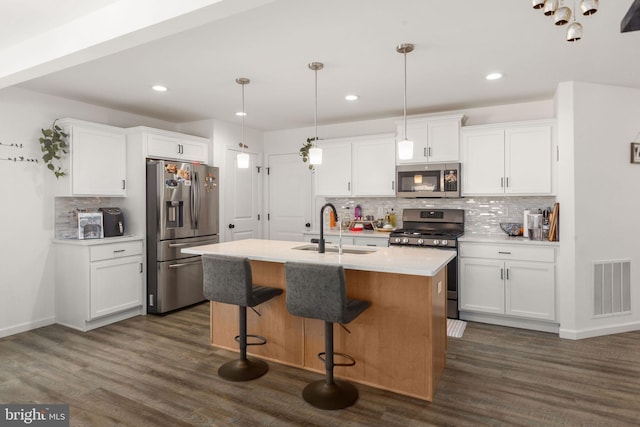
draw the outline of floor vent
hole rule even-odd
[[[605,316],[614,314],[630,312],[631,310],[630,303],[631,299],[630,290],[630,260],[624,260],[620,261],[602,261],[594,262],[594,316]]]

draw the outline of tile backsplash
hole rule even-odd
[[[78,212],[97,212],[100,207],[107,207],[118,206],[123,198],[99,197],[55,197],[55,239],[78,239]]]
[[[332,203],[336,206],[339,216],[352,217],[355,205],[360,205],[363,216],[372,215],[376,218],[383,218],[386,213],[392,209],[396,212],[397,222],[396,227],[402,227],[402,210],[406,208],[446,209],[465,209],[465,235],[504,235],[498,224],[502,222],[523,222],[524,209],[545,209],[554,205],[556,197],[521,197],[504,197],[467,197],[455,199],[415,199],[393,198],[327,198],[327,201]]]

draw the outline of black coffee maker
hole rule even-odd
[[[116,207],[107,207],[98,209],[103,213],[103,219],[104,237],[108,237],[123,236],[125,229],[124,216],[121,209]]]

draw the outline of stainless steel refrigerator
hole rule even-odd
[[[202,268],[200,257],[182,253],[180,249],[219,242],[219,168],[199,164],[175,161],[148,159],[146,168],[147,244],[147,313],[161,314],[197,303],[204,300]]]

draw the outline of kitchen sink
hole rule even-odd
[[[343,254],[367,254],[372,253],[377,251],[373,249],[363,249],[343,248],[342,251]],[[318,246],[313,244],[305,245],[291,248],[295,250],[314,251],[318,251]],[[330,247],[325,247],[325,252],[339,253],[339,247]]]

